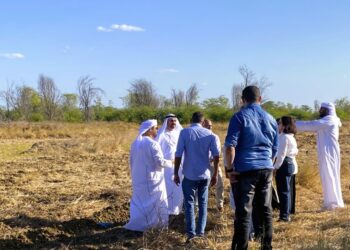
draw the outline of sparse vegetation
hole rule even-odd
[[[62,123],[34,123],[20,122],[0,125],[0,249],[163,249],[229,249],[233,231],[233,213],[228,203],[229,186],[226,180],[226,194],[224,212],[221,216],[215,209],[214,191],[210,195],[207,230],[208,240],[196,240],[189,246],[185,244],[184,227],[184,217],[180,216],[172,220],[168,230],[161,231],[153,230],[140,234],[126,231],[121,227],[127,222],[129,214],[129,200],[131,193],[131,182],[129,174],[128,150],[137,133],[137,124],[120,122]],[[322,192],[317,167],[315,136],[311,134],[297,134],[300,151],[298,158],[299,166],[299,173],[297,177],[297,213],[290,224],[277,223],[277,213],[274,222],[274,236],[273,245],[274,249],[349,249],[350,214],[348,208],[334,212],[319,212],[322,202]],[[342,154],[342,186],[345,203],[350,204],[349,183],[350,123],[344,123],[340,139]],[[214,130],[223,141],[228,123],[214,123]],[[258,243],[251,242],[250,249],[258,249]],[[98,222],[108,222],[113,223],[105,228]]]

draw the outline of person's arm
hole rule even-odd
[[[152,155],[153,159],[157,165],[158,167],[163,168],[168,167],[172,167],[172,163],[173,164],[171,160],[166,160],[163,155],[161,148],[158,142],[154,141],[152,144]]]
[[[283,162],[285,157],[286,157],[288,145],[287,143],[287,139],[286,135],[282,135],[280,136],[279,145],[278,147],[276,159],[274,165],[274,169],[279,169],[281,166]]]
[[[210,186],[214,186],[215,185],[217,181],[218,171],[219,158],[220,152],[220,147],[216,144],[220,143],[217,136],[213,134],[212,135],[212,140],[210,146],[210,151],[213,156],[213,165],[214,163],[213,170],[213,174],[210,182]]]
[[[213,159],[214,166],[213,175],[210,182],[210,186],[212,186],[216,185],[217,181],[219,164],[219,156],[214,156]]]
[[[321,119],[317,120],[309,121],[296,121],[295,124],[298,132],[299,131],[312,132],[316,132],[319,130],[327,127],[327,123]]]
[[[237,177],[239,174],[239,173],[235,171],[234,165],[235,153],[235,147],[230,146],[226,146],[225,156],[226,158],[227,166],[225,167],[225,171],[226,177],[230,179],[230,183],[232,184],[237,182]]]
[[[175,157],[174,173],[174,181],[176,185],[179,185],[180,183],[180,177],[179,177],[178,173],[180,166],[182,158],[183,157]]]
[[[235,171],[234,167],[235,151],[236,153],[235,148],[237,145],[240,134],[243,121],[239,118],[237,114],[231,118],[227,133],[225,140],[225,148],[226,148],[225,152],[226,164],[225,168],[226,178],[230,178],[230,182],[233,183],[237,182],[237,175],[239,175],[239,173]]]
[[[181,164],[182,158],[183,153],[185,148],[185,144],[183,132],[184,131],[183,129],[180,133],[178,140],[177,147],[175,154],[174,172],[174,181],[177,186],[180,184],[180,178],[178,174],[179,169]]]
[[[279,145],[279,133],[277,122],[274,121],[274,125],[275,135],[273,140],[272,153],[272,161],[274,164],[275,160],[277,153]]]

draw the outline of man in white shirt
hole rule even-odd
[[[340,154],[340,149],[338,140],[339,136],[339,129],[341,126],[341,122],[336,113],[335,105],[333,103],[323,102],[319,111],[320,115],[320,119],[311,121],[296,121],[297,131],[308,131],[317,133],[317,146],[319,166],[324,198],[323,209],[326,210],[333,210],[339,208],[343,208],[344,206],[341,189],[340,170],[340,163],[341,159]]]
[[[156,140],[158,141],[160,145],[165,159],[169,160],[174,161],[175,157],[175,153],[180,132],[182,128],[175,114],[168,114],[165,118],[164,122],[162,126],[159,130]],[[173,167],[169,168],[164,168],[164,174],[167,194],[169,214],[172,215],[177,215],[181,212],[182,208],[183,200],[183,195],[181,186],[177,186],[173,181],[174,177],[174,168]],[[182,176],[181,167],[179,171],[179,176],[183,177]]]
[[[168,210],[167,197],[164,179],[164,167],[171,167],[173,163],[169,160],[165,160],[159,144],[158,142],[154,140],[157,134],[157,120],[147,120],[141,124],[138,135],[131,147],[130,160],[132,183],[132,189],[133,191],[130,203],[130,220],[124,227],[127,229],[135,231],[144,231],[151,228],[159,228],[167,227],[168,223]]]

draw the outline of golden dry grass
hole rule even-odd
[[[184,218],[180,216],[173,220],[168,231],[151,230],[142,235],[124,230],[121,226],[128,220],[131,189],[128,158],[128,149],[137,132],[137,125],[124,123],[99,123],[79,124],[45,123],[32,124],[24,123],[0,124],[0,249],[162,249],[229,249],[233,228],[233,212],[229,206],[227,197],[229,186],[226,181],[226,193],[224,213],[220,215],[216,212],[213,191],[210,196],[207,230],[208,240],[198,240],[190,245],[185,245],[184,226]],[[297,138],[300,150],[298,159],[299,165],[297,192],[297,213],[293,218],[293,223],[281,224],[274,222],[274,236],[273,245],[275,249],[350,249],[350,216],[349,207],[335,212],[319,212],[322,202],[322,195],[317,166],[315,136],[311,134],[299,134]],[[350,145],[350,123],[345,123],[341,131],[342,167],[342,183],[343,193],[346,204],[350,203],[349,187]],[[223,142],[227,124],[214,124],[214,130]],[[97,222],[112,222],[111,227],[105,228],[99,226]],[[258,243],[251,242],[250,249],[258,249]]]

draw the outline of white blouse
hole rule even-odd
[[[279,169],[283,163],[285,157],[289,157],[292,158],[295,168],[294,174],[298,173],[298,166],[295,158],[298,153],[297,143],[295,139],[293,134],[288,134],[283,133],[279,134],[279,144],[275,164],[274,162],[274,167],[275,169]]]

